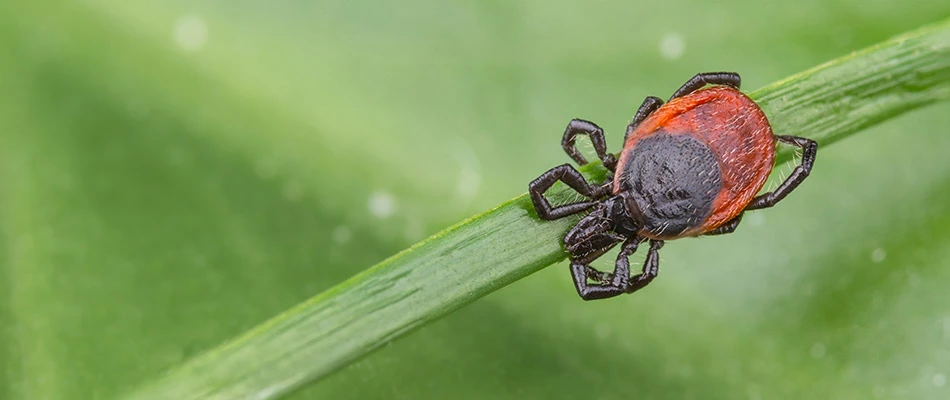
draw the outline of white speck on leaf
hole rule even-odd
[[[173,32],[173,36],[176,44],[185,51],[192,52],[200,51],[206,43],[208,38],[208,28],[203,18],[195,15],[186,15],[179,18],[175,23]]]
[[[933,376],[932,381],[933,385],[938,388],[943,387],[946,383],[946,378],[943,374],[939,373],[938,373]]]
[[[368,207],[371,214],[376,217],[382,219],[388,218],[394,214],[396,209],[396,200],[390,193],[383,191],[376,191],[369,196]]]
[[[886,251],[882,248],[875,248],[871,253],[870,257],[872,262],[877,263],[883,262],[886,257]]]
[[[668,60],[677,60],[685,53],[685,40],[679,33],[671,32],[664,35],[661,39],[659,45],[659,49],[662,57]]]

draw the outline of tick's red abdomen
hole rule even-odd
[[[625,166],[641,140],[658,134],[687,135],[697,140],[709,148],[718,162],[721,187],[711,200],[709,210],[705,218],[673,235],[667,234],[660,235],[643,232],[644,236],[665,239],[702,234],[722,225],[741,213],[766,182],[774,164],[775,140],[771,127],[763,111],[750,99],[738,90],[723,85],[699,90],[685,96],[674,99],[657,110],[641,123],[628,137],[618,162],[618,171],[614,184],[615,194],[620,191]]]

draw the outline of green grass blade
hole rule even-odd
[[[397,338],[491,292],[565,258],[559,242],[572,221],[541,222],[535,217],[528,197],[522,195],[483,214],[467,220],[432,237],[276,317],[241,336],[178,367],[130,395],[129,399],[274,398],[321,378]],[[776,132],[811,137],[826,145],[877,123],[929,103],[950,98],[950,19],[903,35],[772,84],[749,94],[765,109]],[[589,177],[602,178],[604,169],[594,165],[585,169]],[[555,201],[573,198],[567,191],[555,190],[551,196]]]

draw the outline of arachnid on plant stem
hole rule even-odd
[[[650,283],[658,274],[658,251],[666,241],[684,237],[727,234],[736,229],[745,211],[771,207],[784,198],[809,175],[816,157],[817,143],[807,138],[774,135],[765,114],[756,103],[739,91],[740,77],[737,73],[699,73],[676,91],[667,103],[656,97],[646,98],[627,127],[623,147],[618,158],[607,152],[604,131],[592,122],[575,118],[569,123],[562,139],[562,147],[571,158],[581,165],[588,163],[575,146],[576,135],[588,135],[598,156],[611,174],[605,183],[591,184],[570,164],[561,165],[546,172],[529,184],[529,193],[539,218],[551,220],[582,212],[589,211],[562,239],[571,261],[571,270],[577,291],[584,300],[602,299],[636,291]],[[776,140],[802,148],[802,160],[789,177],[774,191],[757,196],[773,168]],[[590,200],[552,207],[543,194],[557,181],[563,182]],[[619,243],[621,247],[613,273],[606,274],[591,268],[589,264]],[[631,277],[628,259],[644,241],[649,241],[649,249],[641,272]]]

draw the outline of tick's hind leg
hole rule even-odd
[[[566,128],[562,139],[562,147],[567,154],[576,162],[580,165],[587,165],[587,160],[579,151],[576,146],[575,141],[577,135],[588,135],[595,150],[597,155],[601,160],[604,166],[612,172],[615,170],[617,160],[613,154],[607,153],[605,136],[604,132],[599,126],[592,122],[580,119],[573,119]]]
[[[740,213],[739,215],[730,220],[724,224],[712,230],[702,234],[703,236],[707,236],[720,235],[732,233],[736,230],[738,226],[741,221],[743,215]]]
[[[572,260],[571,267],[572,275],[576,289],[581,298],[585,300],[592,300],[610,298],[625,293],[628,289],[630,278],[629,262],[628,257],[636,251],[641,239],[637,238],[631,238],[624,242],[617,259],[613,273],[605,275],[599,273],[588,265],[590,260]],[[607,282],[593,283],[588,283],[588,279],[597,279],[608,278]]]
[[[804,181],[810,173],[816,157],[818,143],[810,139],[792,136],[775,135],[779,141],[797,146],[803,149],[801,164],[797,166],[789,177],[774,191],[755,197],[745,209],[752,210],[771,207],[784,198]]]
[[[583,201],[556,207],[552,207],[543,194],[559,180],[568,185],[582,195],[594,200],[602,197],[609,193],[609,186],[597,186],[589,184],[583,176],[569,164],[564,164],[546,172],[529,184],[529,193],[536,211],[539,217],[546,220],[552,220],[584,211],[594,206],[597,202],[591,201]]]
[[[717,85],[725,85],[736,89],[740,89],[741,79],[739,74],[730,72],[714,72],[710,73],[700,73],[691,78],[684,84],[671,96],[670,100],[689,94],[699,89],[708,84]]]

